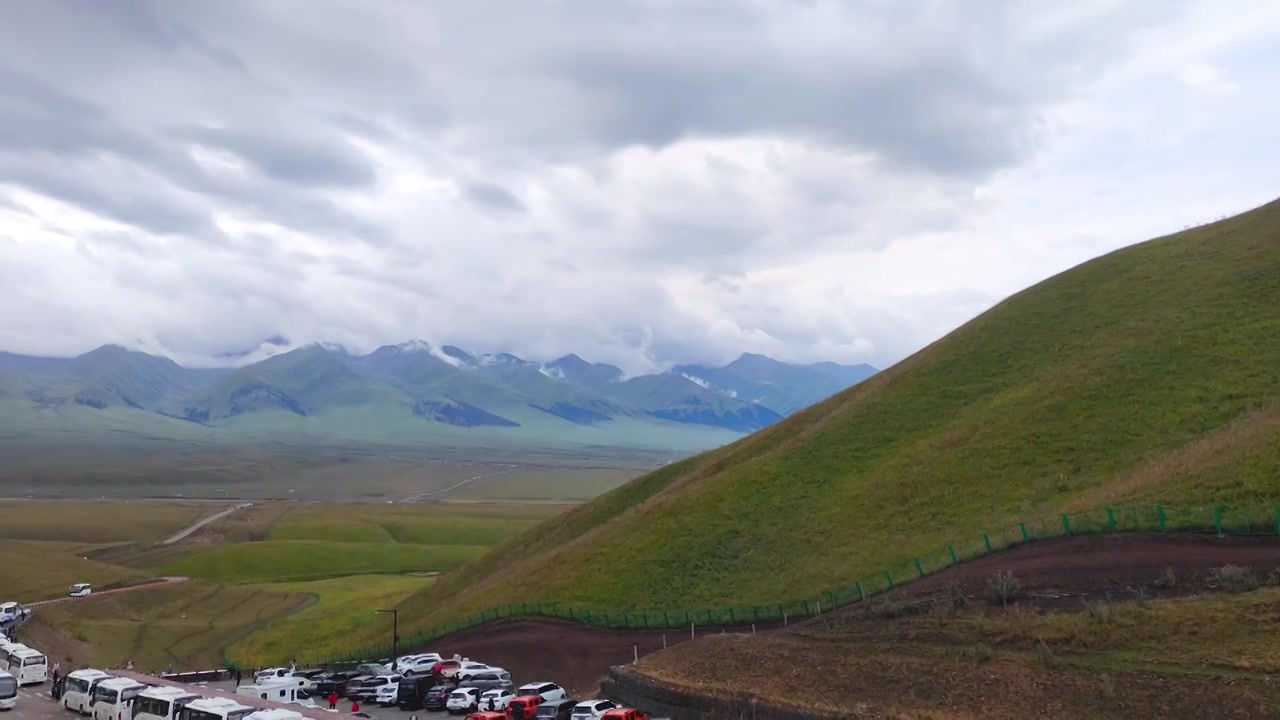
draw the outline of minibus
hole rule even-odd
[[[256,707],[241,704],[229,698],[215,697],[204,697],[186,704],[180,711],[179,720],[243,720],[249,715],[257,711]]]
[[[94,669],[82,669],[70,672],[66,677],[62,699],[64,708],[75,711],[83,715],[88,715],[93,702],[93,692],[98,683],[115,677],[102,671]]]
[[[8,652],[8,671],[16,677],[19,685],[41,684],[47,680],[47,660],[44,654],[34,649],[25,646]]]
[[[16,705],[18,694],[18,684],[16,678],[6,671],[0,669],[0,710],[12,710]]]
[[[148,687],[137,695],[134,701],[132,719],[137,720],[176,720],[181,709],[187,704],[200,698],[200,695],[184,688],[168,686]]]
[[[115,678],[101,681],[94,690],[93,715],[94,720],[125,720],[131,713],[130,709],[134,699],[149,686],[132,679],[126,678]]]
[[[300,713],[282,708],[270,708],[272,709],[259,710],[247,716],[245,720],[304,720],[304,716]]]

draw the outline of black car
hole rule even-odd
[[[346,681],[341,694],[348,699],[354,699],[354,695],[365,686],[365,684],[375,679],[376,675],[358,674],[351,677]]]
[[[479,672],[471,675],[458,683],[458,687],[475,687],[482,691],[493,689],[510,689],[514,686],[510,675],[507,671],[495,670],[491,672]]]
[[[423,702],[426,691],[437,681],[430,676],[414,676],[406,675],[401,678],[397,692],[397,707],[405,711],[413,711],[423,709]]]
[[[423,709],[430,711],[443,711],[447,709],[447,700],[449,696],[457,686],[453,683],[441,683],[430,687],[423,696],[422,703]]]
[[[327,671],[311,678],[315,684],[313,694],[327,700],[329,695],[336,692],[340,695],[345,695],[347,682],[357,674],[350,671]]]
[[[538,706],[533,716],[535,720],[570,720],[573,708],[578,702],[576,699],[568,699],[545,702]]]

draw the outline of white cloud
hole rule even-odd
[[[746,350],[798,361],[826,359],[887,365],[953,328],[1013,291],[1104,251],[1269,201],[1280,187],[1280,169],[1265,151],[1280,139],[1280,98],[1268,91],[1280,59],[1280,7],[1272,3],[1140,2],[933,4],[927,14],[907,5],[844,2],[566,3],[366,3],[142,2],[95,4],[52,0],[13,11],[0,33],[0,349],[71,354],[108,341],[162,349],[190,363],[253,347],[278,334],[298,344],[325,339],[360,351],[413,338],[546,359],[570,352],[639,372],[655,364],[725,361]]]

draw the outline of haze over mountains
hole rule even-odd
[[[430,441],[434,434],[456,439],[465,431],[482,434],[486,441],[499,442],[502,437],[534,439],[553,436],[571,444],[592,442],[595,435],[609,444],[647,443],[631,431],[645,429],[681,430],[692,447],[710,447],[764,427],[876,373],[870,365],[790,364],[747,353],[725,366],[682,365],[661,373],[628,377],[617,366],[590,362],[573,353],[544,364],[505,353],[475,355],[456,346],[413,341],[381,347],[366,355],[354,355],[337,346],[312,344],[234,369],[185,368],[169,359],[109,344],[74,358],[52,358],[0,353],[0,422],[11,429],[67,415],[83,428],[108,417],[216,430],[239,428],[260,432],[303,430],[337,436]]]

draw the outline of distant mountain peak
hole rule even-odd
[[[465,350],[453,345],[444,345],[440,350],[445,355],[459,363],[468,364],[475,364],[476,358]]]

